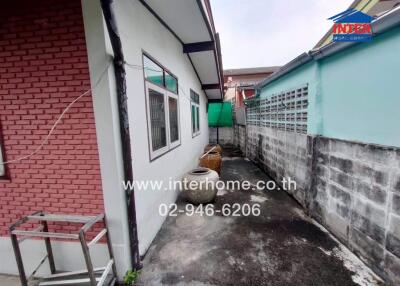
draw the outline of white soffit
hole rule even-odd
[[[206,52],[201,52],[191,53],[190,56],[199,76],[201,80],[202,84],[212,84],[219,83],[219,78],[217,68],[217,64],[215,60],[214,52],[212,51],[204,51]]]
[[[221,98],[221,91],[218,89],[214,89],[210,90],[207,90],[205,91],[207,96],[209,99],[213,99],[220,100]]]
[[[210,35],[205,21],[209,21],[204,19],[199,6],[196,0],[143,0],[175,33],[184,43],[190,43],[211,41]]]

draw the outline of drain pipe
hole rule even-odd
[[[126,78],[125,63],[121,40],[119,34],[113,7],[113,0],[100,0],[103,13],[108,32],[114,55],[114,60],[113,58],[116,86],[117,96],[119,116],[120,131],[121,139],[124,170],[124,178],[125,182],[133,182],[132,157],[131,151],[129,123],[126,88]],[[130,244],[130,251],[132,263],[132,268],[137,270],[142,268],[139,253],[135,205],[134,192],[133,190],[127,190],[126,194],[128,225]]]

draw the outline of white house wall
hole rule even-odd
[[[192,66],[187,56],[183,52],[181,43],[138,1],[126,0],[120,0],[115,2],[116,15],[126,61],[130,64],[142,65],[142,51],[146,52],[158,61],[178,78],[179,94],[180,125],[181,145],[175,149],[151,162],[149,158],[149,147],[146,117],[146,108],[143,70],[127,67],[127,81],[128,103],[131,137],[134,180],[161,180],[168,182],[170,178],[180,179],[185,172],[197,166],[199,157],[204,147],[208,142],[208,130],[206,109],[207,100]],[[165,219],[159,215],[159,205],[163,203],[169,204],[175,202],[177,195],[177,191],[155,191],[150,189],[143,190],[135,190],[136,207],[140,253],[142,256],[150,245]],[[190,89],[192,89],[200,95],[200,122],[201,134],[192,139],[191,122]]]

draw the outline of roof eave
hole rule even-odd
[[[204,6],[202,0],[194,0],[194,5],[197,5],[202,17],[210,39],[205,42],[200,40],[194,43],[190,42],[184,42],[177,31],[174,30],[165,20],[162,16],[160,16],[146,0],[138,0],[144,5],[146,9],[150,11],[163,26],[172,33],[175,38],[182,44],[183,50],[187,55],[192,66],[202,86],[205,86],[213,84],[218,84],[219,95],[222,100],[223,96],[223,84],[222,67],[221,50],[219,42],[219,38],[215,31],[209,0],[204,0]],[[215,69],[217,76],[213,76],[213,83],[204,82],[199,74],[199,68],[190,56],[192,54],[196,52],[200,52],[203,51],[212,51],[215,64]],[[193,45],[199,50],[188,50],[186,49],[188,45]],[[211,43],[212,47],[208,49],[207,43]],[[207,96],[207,97],[211,96],[207,94],[207,90],[203,89]],[[218,96],[217,92],[214,96]]]
[[[224,95],[223,90],[223,77],[222,58],[220,40],[219,35],[220,34],[216,33],[212,14],[211,6],[209,0],[205,0],[205,4],[207,7],[208,11],[204,10],[204,6],[202,5],[201,0],[196,0],[200,10],[206,23],[211,38],[214,42],[214,51],[215,59],[217,67],[216,67],[218,72],[220,95],[222,100]],[[210,17],[210,22],[209,20]]]

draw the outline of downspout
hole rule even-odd
[[[108,32],[114,55],[113,61],[117,93],[118,108],[123,161],[124,178],[125,182],[133,182],[132,157],[130,138],[129,122],[127,101],[126,84],[126,78],[125,63],[121,40],[119,34],[113,7],[113,0],[100,0],[103,13]],[[126,190],[126,191],[126,197],[129,235],[130,243],[130,252],[133,270],[142,268],[139,254],[137,228],[134,193],[133,189]]]

